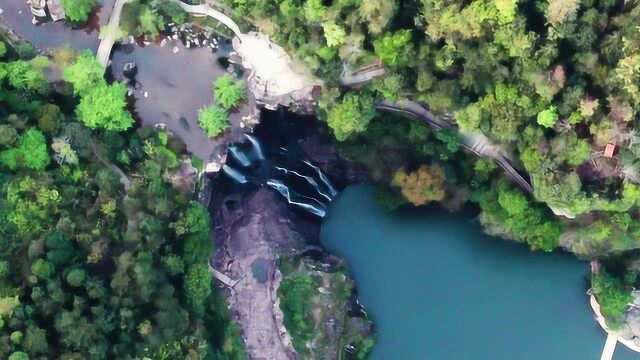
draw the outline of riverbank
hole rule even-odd
[[[628,348],[636,352],[640,352],[640,338],[634,333],[637,328],[636,321],[629,318],[629,314],[625,314],[623,322],[618,329],[613,329],[607,324],[607,320],[602,313],[600,305],[594,293],[593,289],[590,288],[587,293],[590,299],[590,305],[595,315],[596,320],[604,331],[611,337]],[[602,265],[597,261],[591,261],[591,270],[592,276],[597,274],[601,271]],[[627,305],[632,312],[638,305],[635,299],[636,291],[632,291],[633,303]],[[610,348],[605,347],[602,359],[609,359],[607,352],[613,353],[614,345]]]

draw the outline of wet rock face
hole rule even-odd
[[[128,62],[124,64],[123,69],[123,76],[129,79],[134,79],[136,74],[137,74],[137,66],[135,62]]]

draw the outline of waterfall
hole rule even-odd
[[[227,175],[232,179],[241,184],[245,184],[249,182],[246,176],[237,170],[233,168],[232,168],[225,164],[222,167],[223,172]]]
[[[285,168],[279,167],[276,166],[275,169],[279,170],[286,174],[292,174],[303,179],[311,185],[318,193],[329,201],[333,201],[333,197],[332,197],[321,190],[316,180],[309,176],[303,175],[293,170],[289,170]]]
[[[245,133],[246,143],[231,144],[228,149],[230,155],[239,166],[237,168],[227,164],[223,165],[222,170],[230,179],[241,185],[250,184],[269,187],[279,193],[289,204],[321,218],[325,217],[327,212],[327,206],[336,196],[337,192],[327,177],[320,168],[305,160],[291,159],[296,152],[289,152],[288,148],[281,146],[275,150],[276,154],[264,153],[260,139]]]
[[[246,154],[242,153],[238,147],[237,145],[231,145],[228,147],[230,154],[231,152],[232,157],[238,161],[242,167],[247,167],[251,165],[251,161]]]
[[[323,173],[319,167],[315,166],[308,161],[304,160],[303,162],[315,170],[318,175],[333,197],[335,197],[338,193],[333,186],[327,176]]]
[[[248,140],[251,144],[255,155],[258,160],[264,160],[264,156],[261,145],[258,140],[253,136],[249,134],[245,133],[244,135]]]
[[[298,194],[291,191],[285,184],[278,180],[272,179],[266,182],[267,186],[271,187],[280,193],[280,194],[287,199],[288,203],[299,207],[309,212],[322,218],[326,217],[326,208],[319,206],[315,206],[308,203],[296,201],[292,197]]]

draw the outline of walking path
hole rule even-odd
[[[214,268],[210,262],[209,266],[209,270],[217,280],[218,280],[224,285],[229,288],[232,289],[236,286],[240,279],[236,280],[231,279],[230,277],[219,271]]]
[[[102,39],[103,34],[101,34],[101,41],[98,48],[96,57],[102,66],[106,68],[108,64],[111,51],[117,40],[117,34],[119,27],[122,11],[125,4],[132,0],[117,0],[116,2],[107,26],[107,32]]]
[[[194,5],[190,5],[183,2],[179,0],[172,0],[177,4],[183,9],[190,14],[197,16],[209,16],[222,23],[227,27],[234,32],[235,36],[241,38],[242,33],[238,25],[229,17],[223,13],[210,7],[210,6],[206,4]]]
[[[533,188],[526,176],[513,166],[513,160],[510,155],[504,151],[487,137],[480,133],[464,133],[460,132],[460,143],[462,147],[480,157],[485,157],[494,159],[497,163],[515,183],[528,193],[533,193]],[[405,100],[394,102],[384,100],[376,105],[377,110],[397,113],[414,118],[420,119],[436,130],[448,129],[457,130],[456,125],[452,122],[446,120],[436,116],[425,107],[417,102]]]
[[[612,360],[615,349],[617,342],[617,337],[613,335],[609,334],[607,337],[604,349],[603,350],[600,360]]]

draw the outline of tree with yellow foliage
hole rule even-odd
[[[404,197],[415,206],[419,206],[427,204],[432,201],[439,201],[443,199],[445,195],[444,186],[445,175],[441,166],[437,165],[427,166],[429,165],[422,165],[416,170],[408,174],[404,168],[400,169],[395,173],[392,181],[392,185],[399,188]]]

